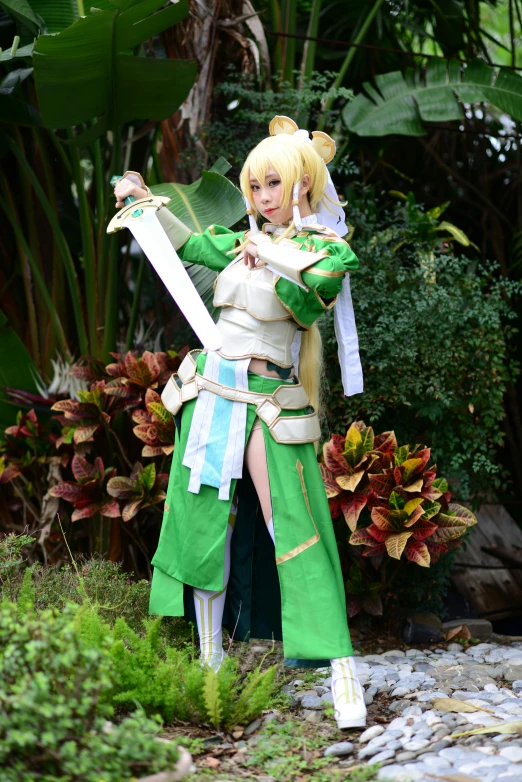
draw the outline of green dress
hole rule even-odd
[[[230,500],[218,500],[218,489],[203,484],[198,494],[187,492],[190,470],[182,464],[196,400],[184,404],[178,428],[159,544],[152,562],[154,569],[150,603],[150,613],[195,619],[191,587],[219,591],[223,589],[226,530],[231,517],[232,498],[237,490],[238,507],[231,547],[231,566],[223,624],[237,641],[252,637],[282,639],[286,665],[301,667],[327,665],[330,659],[353,654],[347,624],[344,586],[329,508],[313,444],[277,444],[262,421],[267,458],[276,546],[275,550],[260,511],[252,482],[247,474],[239,481],[232,480]],[[303,250],[324,251],[324,257],[301,275],[308,291],[283,278],[274,278],[274,293],[302,327],[307,329],[326,309],[333,306],[345,273],[359,264],[347,243],[333,235],[314,231],[302,231],[293,238]],[[245,236],[215,225],[201,234],[181,237],[164,225],[181,258],[221,272],[234,256],[227,255]],[[271,394],[283,381],[249,373],[249,390]],[[246,442],[256,417],[256,407],[247,405]],[[200,354],[196,363],[201,375],[207,356]],[[282,415],[305,414],[310,411],[282,411]]]

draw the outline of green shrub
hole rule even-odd
[[[31,591],[30,579],[26,576],[24,583],[25,612],[16,604],[4,602],[0,608],[0,763],[4,782],[52,782],[59,780],[90,782],[123,782],[136,776],[171,768],[177,760],[178,752],[174,745],[154,740],[160,728],[158,723],[146,717],[141,708],[118,724],[109,721],[113,715],[114,664],[110,654],[110,638],[98,638],[97,646],[90,643],[80,630],[88,610],[72,605],[66,606],[62,613],[49,609],[37,615],[27,603]]]
[[[22,549],[26,546],[34,543],[34,539],[24,534],[18,535],[11,533],[0,538],[0,598],[14,601],[20,587],[21,579],[21,575],[24,565],[24,558],[22,554]]]
[[[520,292],[520,284],[499,280],[495,263],[478,264],[464,257],[456,257],[450,244],[433,240],[424,223],[412,222],[411,209],[401,206],[387,212],[380,211],[379,201],[372,193],[354,194],[347,209],[348,221],[355,228],[350,243],[362,263],[351,279],[365,381],[365,393],[344,399],[336,361],[327,358],[338,354],[331,312],[324,319],[325,354],[329,368],[328,425],[331,432],[344,432],[353,421],[363,419],[377,431],[394,429],[399,442],[429,446],[440,471],[450,479],[452,491],[460,501],[479,500],[505,488],[505,477],[496,457],[505,440],[503,398],[507,385],[518,375],[519,367],[508,349],[516,330],[512,324],[516,315],[509,298]]]
[[[115,676],[113,703],[125,710],[131,710],[137,701],[148,714],[160,714],[165,721],[170,722],[174,718],[186,721],[232,727],[238,724],[246,724],[267,708],[274,688],[276,668],[272,667],[263,672],[259,666],[242,680],[239,670],[238,661],[234,658],[227,658],[217,675],[210,669],[201,667],[199,658],[193,656],[191,649],[179,649],[168,645],[160,633],[161,617],[148,621],[146,634],[141,636],[131,630],[123,619],[117,620],[113,632],[114,641],[111,647],[111,655],[114,662]]]

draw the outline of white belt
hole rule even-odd
[[[205,390],[232,401],[242,402],[256,405],[257,416],[268,425],[271,434],[277,442],[298,444],[319,441],[321,434],[318,417],[316,412],[299,416],[281,416],[281,411],[302,409],[310,405],[309,397],[301,384],[289,385],[280,385],[271,395],[230,387],[204,377],[196,372],[196,362],[189,352],[180,366],[178,372],[171,376],[161,396],[164,405],[174,416],[184,403],[197,397],[200,390]],[[180,386],[176,378],[182,382]]]

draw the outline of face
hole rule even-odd
[[[254,205],[263,218],[274,224],[279,224],[287,222],[292,219],[292,207],[291,203],[286,206],[282,206],[282,184],[280,176],[272,169],[268,169],[264,182],[259,182],[253,175],[250,179],[250,183]]]

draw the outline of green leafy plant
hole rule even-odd
[[[420,241],[417,222],[411,223],[405,205],[396,203],[387,208],[370,188],[363,192],[355,185],[349,197],[348,222],[354,227],[350,243],[362,263],[351,281],[364,376],[364,393],[344,398],[335,360],[337,352],[333,318],[328,312],[323,320],[323,341],[326,359],[328,386],[327,432],[346,432],[352,421],[363,420],[370,422],[376,432],[393,429],[402,443],[423,443],[431,449],[432,457],[460,500],[475,505],[510,489],[499,455],[506,441],[503,400],[519,374],[519,363],[514,350],[517,332],[515,302],[522,288],[519,283],[498,279],[499,267],[493,262],[483,263],[456,255],[447,242]]]
[[[87,782],[125,782],[144,772],[151,773],[173,768],[178,758],[178,749],[171,744],[155,740],[161,726],[138,709],[119,723],[110,721],[114,713],[110,703],[113,686],[113,664],[109,653],[110,639],[102,640],[95,647],[78,628],[83,609],[70,606],[61,611],[47,610],[37,616],[29,604],[22,611],[16,604],[4,602],[0,607],[0,762],[6,782],[17,782],[22,778],[31,782],[46,778],[80,780]]]
[[[343,111],[344,122],[351,131],[361,136],[381,136],[391,134],[422,135],[426,132],[423,123],[459,120],[463,118],[462,103],[478,103],[487,101],[516,119],[522,119],[522,77],[510,70],[493,68],[480,59],[473,60],[464,68],[455,60],[446,61],[433,58],[428,61],[425,79],[418,73],[408,72],[406,78],[399,70],[375,76],[375,87],[368,83],[364,85],[370,98],[360,92]]]
[[[121,477],[110,477],[107,486],[107,491],[113,497],[126,501],[122,509],[122,517],[124,521],[128,521],[136,515],[140,509],[159,504],[166,498],[166,490],[169,476],[165,473],[156,474],[156,465],[152,463],[144,467],[138,461],[134,466],[129,478]]]
[[[336,435],[324,446],[322,472],[333,518],[343,515],[350,530],[349,545],[365,547],[361,556],[369,558],[374,568],[379,570],[387,557],[400,563],[401,557],[423,567],[428,567],[442,555],[460,546],[462,537],[477,521],[473,513],[460,505],[452,503],[447,481],[436,477],[436,466],[429,466],[430,448],[398,446],[394,433],[389,431],[375,438],[372,429],[359,420],[350,426],[345,438]],[[383,613],[379,595],[384,586],[383,582],[373,582],[357,567],[351,569],[346,585],[349,598],[349,609],[352,615],[363,609],[372,614]],[[371,521],[360,514],[366,509]]]

